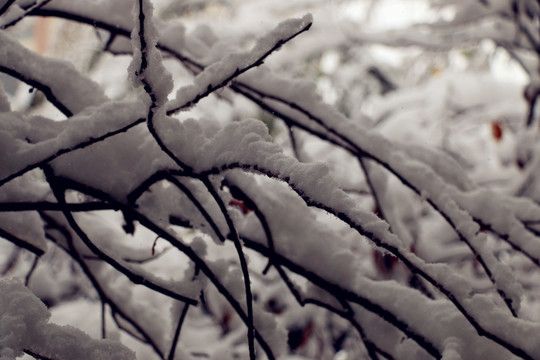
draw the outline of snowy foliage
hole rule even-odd
[[[9,0],[0,2],[0,71],[6,84],[0,92],[0,358],[75,359],[412,359],[540,359],[540,151],[535,107],[540,93],[540,6],[533,0],[415,0],[286,1],[60,0]],[[51,19],[81,37],[67,46],[70,56],[45,56],[22,45],[23,30],[33,21]]]

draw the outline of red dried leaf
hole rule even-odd
[[[493,137],[497,142],[502,140],[503,134],[503,124],[499,121],[492,121],[491,126],[492,135]]]
[[[244,202],[244,201],[234,198],[230,200],[229,205],[235,207],[241,211],[244,215],[247,214],[252,211]]]

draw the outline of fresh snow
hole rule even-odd
[[[0,356],[9,359],[14,359],[22,355],[24,351],[28,350],[47,358],[58,358],[91,360],[114,359],[135,359],[134,353],[118,343],[110,340],[96,340],[79,330],[69,326],[59,326],[48,322],[51,315],[46,306],[18,281],[2,279],[0,283],[0,291],[3,295],[0,298]]]
[[[135,101],[111,101],[99,84],[89,78],[107,78],[106,59],[85,75],[66,62],[34,54],[5,32],[0,33],[0,68],[38,88],[68,119],[56,122],[43,115],[11,112],[10,95],[0,88],[0,200],[8,209],[0,214],[0,228],[45,253],[29,283],[35,293],[61,307],[72,284],[74,295],[97,300],[93,285],[118,323],[107,320],[107,327],[124,326],[151,345],[138,357],[166,356],[183,305],[144,286],[135,286],[116,270],[122,268],[148,283],[201,301],[188,309],[176,357],[203,356],[218,358],[247,355],[245,324],[234,312],[246,313],[246,292],[238,254],[230,240],[229,218],[243,241],[254,299],[254,327],[277,356],[287,357],[287,332],[300,326],[305,342],[297,352],[308,357],[319,344],[335,344],[341,323],[311,304],[300,311],[288,286],[302,299],[321,301],[364,329],[366,338],[398,360],[431,358],[422,347],[422,339],[433,346],[443,360],[516,358],[510,351],[477,331],[473,325],[535,359],[540,359],[540,325],[534,321],[537,274],[531,266],[540,262],[537,228],[540,216],[534,184],[538,171],[537,134],[514,129],[527,111],[519,81],[503,87],[490,69],[472,67],[485,49],[481,48],[468,59],[455,48],[466,40],[521,45],[516,57],[529,49],[515,35],[507,0],[492,1],[489,6],[457,0],[439,7],[456,6],[449,19],[401,30],[367,33],[363,28],[332,26],[332,19],[320,19],[322,2],[266,5],[269,20],[313,10],[313,14],[284,21],[270,31],[253,18],[239,27],[247,34],[234,40],[218,20],[209,25],[197,24],[196,15],[184,23],[159,21],[154,16],[171,4],[123,0],[113,2],[53,0],[42,8],[63,17],[76,16],[95,26],[101,37],[107,31],[118,32],[111,50],[133,55],[126,76],[134,88],[124,87],[117,96]],[[0,357],[15,358],[30,350],[46,358],[131,359],[136,356],[117,342],[92,339],[77,329],[49,324],[49,310],[25,287],[16,280],[0,280]],[[397,87],[386,95],[372,93],[363,76],[377,55],[356,47],[370,42],[392,46],[418,46],[435,51],[455,50],[454,60],[471,67],[463,76],[438,69],[423,79],[417,68],[437,63],[428,56],[403,76],[387,71]],[[73,218],[116,269],[95,258],[59,211],[9,212],[10,202],[52,202],[56,200],[40,168],[47,163],[55,174],[79,184],[81,192],[67,192],[68,202],[130,207],[129,212],[78,212]],[[290,70],[310,58],[320,72],[317,82],[293,79]],[[314,35],[300,46],[272,55],[287,41],[310,27],[315,18]],[[29,274],[26,257],[14,252],[2,273]],[[531,73],[525,96],[530,101],[538,87],[535,66],[523,60],[521,74]],[[358,333],[349,332],[338,358],[361,344]],[[481,126],[483,130],[468,136],[476,141],[460,148],[456,133]],[[163,174],[131,204],[129,194],[157,174]],[[33,4],[19,1],[0,20],[3,24],[22,14],[20,6]],[[228,209],[224,214],[204,184],[210,182]],[[330,51],[336,54],[332,67],[315,64]],[[338,110],[325,103],[324,88],[330,89]],[[259,106],[242,104],[234,93],[252,98]],[[179,70],[178,56],[189,56],[188,69]],[[90,277],[93,282],[75,286],[75,277]],[[49,248],[78,254],[69,260]],[[539,11],[535,2],[523,2],[534,14]],[[483,150],[495,159],[482,163]],[[500,25],[492,21],[502,13],[506,14]],[[205,108],[207,116],[198,116],[197,106]],[[388,70],[393,63],[390,58],[380,69]],[[145,227],[159,226],[158,236]],[[48,269],[62,274],[37,275]],[[243,11],[264,2],[240,6]],[[236,185],[248,199],[233,192]],[[292,138],[299,149],[287,148]],[[281,277],[291,276],[291,283],[284,284]],[[340,172],[332,160],[342,162]]]

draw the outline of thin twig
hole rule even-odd
[[[7,0],[0,10],[0,15],[3,15],[8,9],[16,0]]]
[[[73,146],[61,148],[55,153],[43,159],[27,165],[22,169],[0,179],[0,186],[36,168],[44,166],[55,159],[65,154],[76,150],[85,148],[91,145],[102,141],[110,137],[123,133],[147,120],[144,118],[140,118],[118,129],[106,133],[97,137],[92,137]]]
[[[34,256],[34,259],[32,263],[31,267],[27,273],[25,277],[25,286],[28,286],[30,281],[30,279],[36,268],[39,260],[41,258],[38,256]]]
[[[106,337],[106,303],[103,301],[101,301],[101,335],[102,339],[105,339]]]
[[[11,212],[34,211],[60,211],[67,210],[73,212],[85,212],[101,210],[119,210],[119,208],[111,204],[105,202],[95,201],[76,203],[67,203],[64,205],[58,203],[46,201],[37,201],[33,202],[0,202],[0,212]]]
[[[224,79],[217,84],[209,84],[204,91],[191,99],[184,102],[181,106],[167,110],[167,114],[170,115],[181,110],[192,106],[205,97],[230,83],[234,79],[251,69],[258,66],[262,65],[265,59],[280,48],[286,43],[303,33],[309,30],[312,24],[310,21],[303,28],[286,38],[278,39],[270,49],[269,49],[257,59],[251,63],[241,68],[237,68],[234,72],[230,74]]]
[[[40,3],[37,3],[28,9],[22,14],[21,14],[16,18],[10,21],[10,22],[0,26],[0,30],[3,30],[13,26],[23,19],[32,11],[36,9],[39,9],[49,3],[52,0],[44,0]],[[5,4],[4,6],[0,11],[0,16],[3,12],[2,10],[5,8]],[[9,4],[9,0],[7,6]]]
[[[248,345],[251,360],[255,360],[256,358],[254,341],[255,343],[255,330],[253,314],[253,298],[250,281],[248,265],[244,254],[238,233],[235,226],[223,201],[210,181],[208,177],[202,179],[203,183],[220,208],[221,212],[224,217],[229,228],[229,235],[232,239],[240,262],[240,266],[243,274],[245,295],[246,295],[247,316],[248,338]]]
[[[30,243],[25,240],[20,238],[1,228],[0,229],[0,237],[1,237],[11,242],[17,246],[21,248],[23,248],[33,253],[37,256],[39,256],[43,255],[45,251],[31,243]]]
[[[186,303],[185,302],[177,324],[172,341],[171,346],[168,357],[166,358],[169,360],[173,360],[178,342],[179,336],[180,336],[180,332],[190,305]]]

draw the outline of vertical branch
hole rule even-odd
[[[31,267],[25,277],[25,286],[28,286],[30,281],[30,279],[36,268],[39,260],[39,256],[35,255],[37,256],[34,256],[34,259],[32,263]]]
[[[135,58],[140,51],[140,63],[136,69],[132,69],[135,77],[132,80],[136,86],[142,85],[151,102],[149,107],[146,121],[148,130],[162,151],[168,156],[182,169],[190,169],[190,167],[182,161],[168,148],[159,135],[154,123],[156,114],[166,98],[156,96],[156,89],[154,88],[156,84],[169,87],[168,91],[172,90],[172,83],[164,85],[159,82],[162,79],[155,79],[147,76],[147,70],[149,66],[154,66],[154,72],[160,72],[161,77],[167,76],[166,71],[161,63],[161,57],[156,47],[156,43],[149,43],[147,40],[147,32],[152,29],[147,29],[145,24],[151,25],[151,22],[146,23],[146,16],[150,18],[153,14],[144,14],[144,8],[145,0],[138,0],[138,9],[137,18],[138,30],[136,27],[132,35],[133,40],[138,39],[140,47],[134,46],[134,59],[131,66],[137,65]],[[148,53],[153,50],[156,56],[153,60],[155,63],[150,64]],[[154,74],[154,77],[159,76]]]
[[[101,333],[102,339],[105,339],[106,337],[106,306],[105,302],[101,299]]]
[[[185,303],[184,305],[177,324],[171,345],[171,346],[168,357],[166,358],[169,360],[173,360],[174,358],[175,352],[178,342],[180,334],[181,329],[185,319],[187,313],[189,309],[189,304]]]
[[[147,44],[145,36],[145,14],[143,10],[143,0],[138,0],[138,7],[139,11],[138,12],[139,36],[141,57],[141,62],[138,70],[135,74],[136,76],[140,76],[142,77],[148,65],[147,58]],[[152,97],[151,87],[148,91],[145,86],[145,90],[147,90],[148,95]],[[144,85],[149,87],[151,86],[146,84]],[[156,99],[152,99],[154,103]]]
[[[230,231],[230,236],[231,236],[239,258],[241,268],[243,275],[246,299],[247,315],[248,339],[248,343],[250,356],[250,360],[255,360],[256,357],[254,344],[255,334],[253,311],[253,298],[251,290],[251,287],[247,262],[245,258],[239,236],[233,222],[223,201],[210,181],[208,177],[206,177],[201,179],[205,186],[218,205],[222,213],[225,218]]]
[[[291,147],[293,151],[294,156],[300,161],[302,161],[301,157],[300,150],[298,147],[298,144],[296,139],[295,130],[291,124],[287,122],[285,122],[285,124],[287,128],[291,144]]]
[[[269,249],[273,252],[275,252],[273,237],[270,227],[265,215],[260,209],[253,199],[246,194],[238,185],[231,183],[231,179],[226,179],[223,183],[228,186],[232,196],[244,202],[247,208],[253,211],[258,219],[262,227],[266,237]],[[272,264],[270,258],[268,258],[268,263],[264,270],[263,269],[263,274],[266,274]]]

